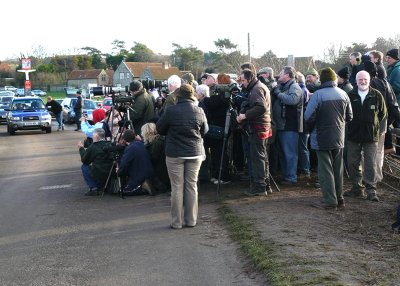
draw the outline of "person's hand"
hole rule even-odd
[[[246,119],[246,115],[243,113],[242,113],[238,115],[237,118],[237,122],[240,123],[244,120]]]
[[[83,148],[84,146],[83,142],[81,141],[79,141],[77,145],[79,149],[80,148]]]
[[[271,85],[272,88],[275,88],[277,86],[277,82],[275,80]]]
[[[86,117],[82,116],[80,119],[81,122],[85,122],[86,121]]]

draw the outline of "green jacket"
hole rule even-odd
[[[397,101],[400,102],[400,61],[396,61],[393,65],[388,66],[387,71],[387,79],[391,86],[396,96]]]
[[[361,99],[358,93],[357,85],[353,90],[348,93],[353,111],[353,120],[348,123],[347,139],[353,142],[362,143],[377,142],[380,134],[383,130],[380,130],[380,122],[387,118],[387,111],[385,102],[383,96],[378,90],[371,88],[365,98],[363,103],[361,103]]]
[[[107,152],[106,148],[110,146],[110,143],[106,141],[93,142],[87,149],[81,147],[79,151],[81,158],[82,163],[90,166],[90,173],[93,178],[98,182],[104,184],[106,181],[111,168],[113,164],[113,157],[111,152]]]
[[[132,105],[133,111],[130,111],[130,121],[131,119],[136,134],[141,134],[141,127],[151,119],[154,117],[154,106],[152,96],[144,90],[135,96],[134,102]]]

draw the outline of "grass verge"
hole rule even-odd
[[[218,210],[220,215],[228,229],[231,236],[240,246],[245,255],[252,261],[257,270],[264,274],[270,285],[276,286],[287,285],[299,286],[314,285],[338,286],[343,284],[339,282],[337,276],[333,273],[321,273],[317,268],[312,267],[317,265],[317,261],[312,261],[292,254],[284,260],[278,255],[276,247],[269,246],[263,239],[260,233],[250,220],[237,215],[226,205],[223,204]],[[296,265],[297,271],[293,271],[293,268],[289,265]],[[303,265],[311,265],[311,268],[305,267],[299,267]]]
[[[277,261],[276,256],[272,248],[265,244],[260,234],[249,220],[243,218],[233,213],[229,207],[223,204],[218,210],[220,215],[226,224],[234,240],[236,240],[240,245],[246,256],[248,256],[253,262],[257,270],[262,272],[273,285],[291,285],[290,281],[294,278],[289,274],[285,273],[281,265]]]

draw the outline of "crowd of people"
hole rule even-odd
[[[89,124],[85,118],[81,118],[76,127],[92,139],[86,147],[82,141],[78,145],[82,161],[82,174],[90,190],[85,195],[98,195],[100,190],[108,187],[105,181],[114,165],[118,176],[124,178],[121,192],[133,195],[152,194],[156,192],[171,192],[171,229],[196,226],[198,209],[198,186],[205,181],[221,185],[229,184],[234,179],[248,180],[249,188],[243,192],[248,196],[265,196],[272,193],[271,180],[290,187],[297,184],[299,175],[309,178],[313,169],[319,174],[315,185],[321,188],[322,200],[312,205],[322,209],[337,209],[345,206],[344,196],[363,197],[372,201],[379,201],[377,184],[382,178],[383,154],[396,152],[392,140],[391,129],[400,127],[400,65],[398,49],[391,49],[385,56],[379,51],[372,51],[364,55],[353,53],[349,56],[350,65],[336,71],[328,67],[318,70],[311,68],[303,74],[288,65],[275,75],[271,67],[262,67],[258,71],[252,63],[243,63],[237,78],[233,79],[227,74],[204,73],[197,82],[190,72],[181,77],[174,75],[168,79],[169,94],[155,100],[139,81],[134,80],[130,85],[129,89],[134,99],[126,111],[129,115],[129,121],[118,125],[124,116],[117,113],[107,117],[104,111],[93,112],[94,125]],[[112,141],[124,147],[118,160],[109,152]],[[344,169],[349,173],[352,186],[346,193],[343,189]],[[236,84],[241,88],[234,93],[220,87]],[[235,171],[241,168],[246,171],[239,179]],[[384,57],[388,65],[386,70],[383,64]]]

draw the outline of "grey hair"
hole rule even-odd
[[[207,85],[203,84],[202,84],[196,87],[196,93],[200,94],[206,97],[210,97],[210,93],[209,88]]]
[[[99,138],[99,140],[101,140],[105,139],[105,130],[102,128],[95,128],[93,132],[93,134],[97,134]]]

